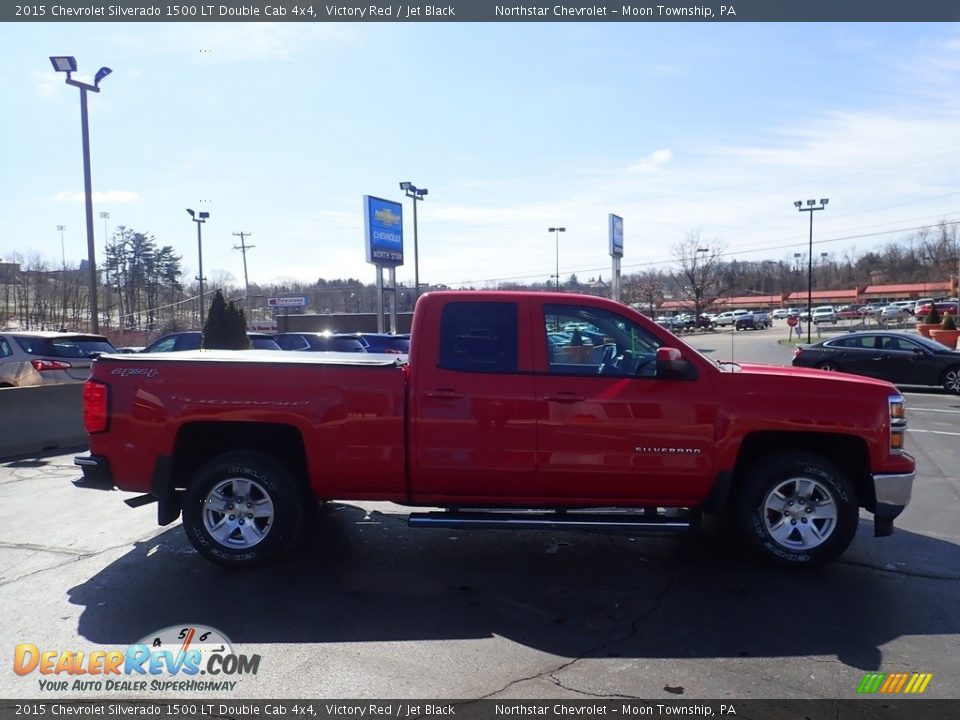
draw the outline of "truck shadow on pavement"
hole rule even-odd
[[[960,634],[960,617],[956,612],[957,574],[892,572],[875,566],[854,548],[839,563],[814,571],[785,571],[758,565],[725,543],[697,538],[644,538],[568,532],[412,530],[401,512],[368,512],[352,505],[330,503],[308,529],[304,543],[272,566],[231,572],[212,565],[195,553],[178,525],[135,548],[68,593],[71,603],[83,606],[78,633],[92,642],[123,647],[167,625],[201,623],[220,629],[236,643],[312,643],[468,639],[498,636],[562,657],[686,658],[836,656],[845,664],[870,671],[881,667],[883,644],[904,635]],[[896,536],[875,543],[903,542],[909,553],[938,558],[937,568],[960,568],[960,546],[898,529]],[[872,529],[864,522],[860,536]]]

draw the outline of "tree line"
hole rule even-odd
[[[170,245],[160,245],[152,234],[120,225],[107,243],[99,290],[100,328],[156,334],[201,327],[209,308],[199,308],[197,280],[185,281],[180,257]],[[692,311],[702,312],[726,296],[781,295],[806,289],[808,253],[786,253],[782,258],[748,262],[729,255],[721,239],[704,239],[699,231],[690,231],[671,248],[672,266],[624,274],[622,280],[623,300],[653,310],[667,298],[686,302]],[[823,252],[815,245],[813,260],[813,290],[842,289],[873,284],[943,282],[957,275],[960,256],[957,224],[945,221],[875,249]],[[36,254],[14,254],[1,264],[0,326],[27,329],[85,329],[90,314],[86,270],[58,267]],[[267,319],[274,315],[266,300],[271,297],[298,295],[307,297],[309,313],[368,313],[377,310],[377,288],[356,278],[328,279],[321,277],[312,283],[291,280],[250,284],[251,319]],[[230,274],[222,273],[206,281],[211,301],[219,289],[225,298],[243,306],[244,293]],[[582,281],[573,273],[561,285],[562,291],[609,294],[609,286],[599,277]],[[553,290],[556,282],[551,278],[535,283],[495,282],[497,289]],[[412,287],[399,287],[396,304],[400,312],[411,311],[416,297]]]

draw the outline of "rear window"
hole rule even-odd
[[[73,338],[55,338],[15,337],[17,344],[28,354],[45,357],[84,358],[94,357],[99,354],[116,352],[114,348],[106,339],[81,337]]]
[[[281,349],[279,344],[271,337],[251,337],[252,349],[280,350]]]
[[[445,369],[464,371],[496,373],[507,373],[516,372],[518,368],[518,309],[516,303],[480,302],[453,302],[444,307],[441,320],[439,366]]]

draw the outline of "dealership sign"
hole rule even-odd
[[[610,250],[609,254],[613,257],[618,258],[623,256],[623,219],[615,214],[609,214],[609,230]]]
[[[371,196],[364,196],[364,219],[367,262],[382,266],[397,266],[403,264],[403,244],[402,207],[400,203],[389,201]]]
[[[268,307],[303,307],[307,305],[307,297],[268,297]]]

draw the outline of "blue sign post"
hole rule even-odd
[[[611,286],[612,294],[611,298],[619,303],[621,300],[621,259],[623,255],[623,218],[614,214],[609,214],[609,233],[610,255],[612,259],[612,279]]]
[[[384,332],[384,316],[385,298],[390,308],[390,331],[395,333],[397,329],[396,267],[403,264],[403,239],[402,206],[398,203],[371,196],[364,196],[364,217],[365,239],[367,262],[376,265],[376,273],[378,297],[378,332]],[[384,287],[383,272],[385,266],[389,271],[388,285]]]
[[[364,213],[367,262],[380,266],[393,267],[403,264],[403,241],[402,204],[371,196],[364,196]]]

